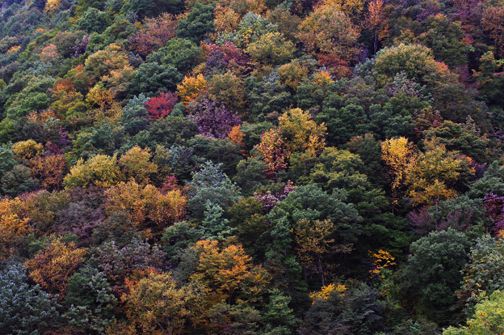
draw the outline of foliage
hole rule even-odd
[[[460,272],[467,260],[470,243],[464,234],[449,228],[444,231],[432,232],[427,236],[411,244],[411,250],[413,254],[408,257],[408,262],[403,272],[404,288],[409,291],[418,302],[415,308],[421,313],[441,322],[445,322],[450,319],[449,310],[456,300],[454,292],[459,286],[462,276]]]
[[[29,276],[39,285],[50,293],[57,294],[61,297],[65,294],[67,282],[78,265],[84,261],[87,250],[76,248],[75,243],[71,242],[67,245],[59,240],[55,240],[49,244],[32,259],[24,263],[29,272]]]
[[[123,177],[118,165],[116,156],[111,157],[103,155],[98,155],[84,162],[83,158],[79,160],[76,165],[70,168],[70,172],[64,179],[64,184],[66,189],[69,189],[77,187],[86,187],[92,185],[100,187],[109,187],[118,183]]]
[[[20,264],[13,263],[8,265],[0,274],[0,300],[3,307],[0,312],[0,329],[3,333],[18,334],[33,334],[39,331],[47,330],[57,325],[59,320],[58,304],[56,298],[52,297],[47,293],[40,289],[39,285],[32,287],[27,283],[28,279],[25,268]]]
[[[192,107],[194,109],[191,115],[188,118],[197,124],[200,134],[209,137],[222,138],[226,138],[231,131],[233,127],[238,126],[241,122],[239,116],[230,111],[223,105],[219,105],[216,101],[208,100],[204,100],[203,102],[194,104]]]

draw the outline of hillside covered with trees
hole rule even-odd
[[[2,0],[0,6],[0,334],[78,334],[375,335],[504,334],[504,1],[498,0]]]

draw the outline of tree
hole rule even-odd
[[[85,162],[82,158],[78,160],[76,165],[70,168],[70,172],[64,179],[64,184],[66,189],[69,189],[77,187],[86,187],[93,185],[100,187],[109,187],[118,183],[123,177],[118,165],[116,156],[111,157],[103,155],[97,155]]]
[[[504,57],[504,26],[503,22],[504,16],[504,9],[500,6],[490,6],[484,11],[483,16],[481,22],[484,30],[489,32],[491,37],[494,41],[495,45],[497,48],[499,56]]]
[[[443,331],[443,335],[459,335],[482,334],[492,334],[504,332],[504,327],[502,320],[504,317],[504,311],[502,308],[504,301],[504,292],[498,291],[493,292],[488,298],[483,300],[475,306],[475,314],[471,319],[467,321],[467,326],[463,326],[458,328],[450,327]]]
[[[177,27],[177,37],[185,38],[192,41],[197,44],[207,35],[214,32],[213,11],[215,6],[212,4],[207,5],[197,2],[191,9],[187,17],[180,19]]]
[[[290,296],[282,294],[280,290],[276,289],[272,289],[270,292],[269,302],[265,306],[265,310],[261,316],[261,323],[265,326],[266,334],[276,334],[280,335],[285,334],[285,335],[290,334],[293,329],[299,324],[300,320],[293,314],[294,310],[288,307],[291,300]]]
[[[159,271],[165,260],[165,254],[161,250],[160,246],[155,244],[152,246],[148,243],[142,241],[135,237],[126,245],[122,247],[118,246],[115,241],[105,242],[98,248],[93,256],[93,260],[97,262],[97,267],[106,274],[107,278],[112,285],[117,285],[115,292],[120,294],[123,286],[129,277],[140,274],[144,271],[152,270]]]
[[[286,144],[280,134],[280,129],[271,129],[261,134],[261,142],[257,145],[257,150],[262,156],[261,158],[266,165],[268,169],[264,171],[267,176],[271,177],[277,172],[286,168],[287,168],[289,153]]]
[[[322,282],[322,286],[325,286],[324,270],[322,266],[321,255],[329,252],[332,248],[331,244],[335,241],[329,237],[334,233],[334,223],[327,219],[323,221],[317,220],[313,222],[307,219],[299,220],[295,229],[295,240],[297,245],[302,265],[310,265],[315,264],[316,272],[321,273]]]
[[[383,85],[391,82],[396,74],[402,71],[405,71],[407,78],[417,83],[421,84],[450,83],[456,80],[449,72],[445,64],[436,62],[433,55],[432,50],[419,44],[401,44],[397,46],[385,48],[379,51],[376,55],[375,60],[374,74],[379,84]]]
[[[409,186],[407,193],[411,198],[411,201],[415,204],[425,204],[429,205],[436,204],[441,200],[457,197],[457,192],[449,187],[455,185],[465,165],[469,165],[467,161],[460,157],[457,157],[457,152],[447,152],[446,147],[433,139],[425,142],[426,148],[425,153],[418,154],[416,161],[407,168],[406,175],[406,182]],[[473,174],[474,170],[468,172]]]
[[[168,116],[173,110],[175,105],[178,103],[178,97],[172,92],[165,92],[159,91],[159,97],[154,97],[150,99],[144,103],[145,108],[149,114],[149,118],[154,120]]]
[[[172,14],[164,13],[156,18],[147,19],[143,28],[139,30],[137,34],[130,39],[131,46],[132,50],[145,57],[163,46],[176,35],[176,31],[175,27],[177,23]]]
[[[360,49],[355,45],[360,35],[360,29],[352,23],[351,19],[341,9],[338,5],[328,1],[324,1],[313,10],[300,24],[298,36],[308,51],[318,58],[321,63],[329,67],[335,68],[339,75],[349,75],[348,67],[355,59]]]
[[[405,138],[401,137],[398,139],[392,139],[384,141],[381,145],[382,151],[382,159],[389,168],[388,172],[392,181],[391,185],[392,195],[396,200],[399,193],[406,183],[407,173],[410,165],[414,163],[416,159],[416,155],[414,152],[414,145]]]
[[[408,257],[407,264],[402,274],[404,282],[404,288],[417,302],[415,309],[421,313],[439,322],[448,323],[452,316],[450,309],[456,302],[455,290],[459,287],[462,277],[461,271],[468,260],[468,252],[471,244],[463,233],[448,228],[444,231],[433,232],[413,243],[410,248],[413,254]]]
[[[251,257],[245,253],[241,245],[230,245],[221,249],[218,241],[203,240],[196,243],[194,249],[198,254],[198,262],[194,274],[191,275],[190,280],[200,282],[210,289],[215,300],[226,299],[230,305],[234,296],[238,291],[244,297],[251,299],[257,298],[269,280],[269,274],[259,266],[254,266],[251,261]]]
[[[24,238],[33,231],[29,224],[30,219],[28,218],[20,217],[21,207],[21,202],[19,198],[12,200],[5,198],[0,201],[0,260],[4,260],[16,253],[16,249]]]
[[[20,159],[24,160],[28,160],[43,153],[43,145],[39,143],[37,143],[33,140],[30,139],[30,140],[18,142],[16,143],[12,146],[12,150]]]
[[[172,190],[163,195],[158,189],[152,185],[141,186],[134,181],[130,181],[126,183],[122,182],[117,185],[112,187],[105,192],[107,199],[106,210],[109,215],[113,213],[122,211],[126,212],[131,219],[137,226],[142,226],[147,220],[152,221],[157,225],[164,227],[182,218],[185,212],[187,200],[180,190]]]
[[[147,57],[147,62],[157,62],[161,65],[165,66],[174,66],[180,73],[185,74],[194,68],[201,60],[201,50],[195,42],[182,38],[174,38],[167,42],[165,46]]]
[[[491,237],[487,235],[479,238],[471,249],[469,260],[463,270],[463,280],[461,289],[457,292],[462,304],[463,302],[469,315],[472,313],[479,302],[483,300],[485,295],[490,296],[493,292],[504,288],[504,279],[501,274],[504,268],[504,240],[500,237]]]
[[[58,311],[59,306],[56,298],[45,292],[37,285],[32,287],[27,283],[28,279],[24,265],[17,263],[10,263],[0,274],[0,302],[3,306],[0,310],[0,332],[7,334],[32,334],[49,329],[58,325],[60,318]]]
[[[129,280],[127,282],[128,293],[123,295],[121,299],[126,305],[126,314],[130,323],[141,328],[144,334],[182,334],[187,326],[187,322],[192,320],[194,322],[203,312],[206,290],[196,282],[179,287],[178,283],[168,274],[164,273],[150,272],[147,277],[140,279],[139,281]]]
[[[55,240],[49,244],[39,253],[32,259],[25,262],[24,266],[28,269],[30,277],[43,288],[53,294],[59,294],[61,300],[66,292],[67,282],[79,264],[82,263],[87,252],[87,249],[76,248],[74,241],[66,244],[59,240]]]
[[[52,190],[60,190],[65,174],[67,170],[67,165],[63,155],[51,155],[43,157],[38,156],[31,159],[30,164],[33,177],[39,180],[41,186],[47,189]]]
[[[318,125],[313,121],[309,112],[306,112],[298,108],[287,111],[279,117],[279,126],[280,134],[286,143],[286,147],[289,153],[293,153],[297,151],[305,152],[310,157],[314,157],[320,153],[324,149],[325,143],[325,136],[327,128],[324,123]]]
[[[293,43],[285,38],[280,32],[272,32],[271,33],[267,33],[259,37],[258,40],[248,45],[246,52],[261,63],[267,65],[280,65],[291,59],[295,50],[295,47]]]
[[[183,103],[187,106],[191,102],[195,100],[201,92],[206,90],[207,86],[207,82],[204,78],[202,74],[199,74],[196,78],[192,77],[184,77],[183,81],[182,81],[181,85],[177,85],[177,94],[180,98]]]
[[[193,110],[192,114],[189,115],[189,119],[196,123],[201,134],[208,137],[222,138],[226,138],[229,133],[231,132],[232,128],[241,124],[240,117],[228,109],[222,104],[219,105],[216,101],[205,99],[202,103],[197,103],[192,106]]]
[[[260,319],[260,312],[244,303],[240,303],[236,305],[230,305],[226,303],[220,303],[210,308],[208,316],[209,321],[208,323],[208,327],[214,334],[237,335],[252,335],[257,334],[258,322]]]
[[[246,105],[245,94],[245,89],[242,79],[234,74],[230,71],[227,72],[223,74],[218,73],[213,75],[208,84],[208,96],[210,99],[218,101],[234,111],[244,115]]]
[[[119,164],[124,174],[126,180],[133,181],[143,186],[150,183],[150,178],[158,172],[158,168],[156,164],[150,161],[151,157],[150,150],[147,148],[142,150],[139,146],[135,146],[130,149],[123,155],[119,161]]]

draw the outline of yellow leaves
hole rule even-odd
[[[44,289],[52,293],[56,293],[60,294],[66,292],[66,284],[68,280],[77,266],[84,261],[83,257],[87,254],[87,249],[77,249],[74,242],[67,244],[63,243],[59,240],[55,240],[47,246],[32,259],[23,264],[28,270],[31,278]]]
[[[12,147],[12,151],[21,159],[27,159],[27,160],[40,155],[43,153],[43,145],[34,141],[34,140],[30,139],[30,140],[18,142],[13,145]]]
[[[105,155],[98,155],[85,162],[81,157],[77,163],[77,164],[70,169],[70,173],[64,178],[64,184],[66,189],[74,188],[79,186],[84,188],[90,185],[94,185],[100,187],[110,187],[116,184],[124,178],[117,163],[117,156],[110,157]]]
[[[320,153],[325,148],[325,136],[327,128],[324,123],[318,125],[313,121],[309,112],[305,112],[298,108],[287,111],[279,118],[279,128],[282,136],[285,140],[288,152],[292,153],[298,151],[304,151],[308,153],[313,157]]]
[[[12,46],[7,52],[7,54],[15,53],[16,52],[20,50],[21,48],[21,46]]]
[[[176,281],[172,278],[170,274],[153,272],[151,271],[146,278],[142,278],[137,282],[129,282],[128,287],[129,293],[123,295],[121,299],[126,305],[126,316],[132,325],[137,325],[142,329],[144,334],[179,334],[183,332],[185,323],[191,318],[196,317],[203,312],[204,305],[205,292],[196,285],[185,285],[179,288]]]
[[[407,138],[401,137],[397,139],[390,139],[382,142],[382,159],[389,168],[389,174],[393,180],[391,185],[393,196],[396,197],[399,190],[405,184],[406,172],[408,168],[416,159],[416,155],[414,152],[414,145],[408,142]]]
[[[308,74],[308,69],[300,65],[299,61],[295,60],[290,63],[285,64],[281,66],[278,70],[279,77],[282,84],[296,90],[300,84],[300,83]]]
[[[177,94],[185,106],[196,99],[200,92],[206,90],[207,86],[207,82],[204,78],[202,74],[198,74],[196,78],[192,77],[185,77],[181,85],[177,85]]]
[[[120,211],[126,212],[136,225],[142,225],[146,220],[150,220],[162,227],[174,222],[185,214],[187,199],[180,190],[174,190],[170,191],[165,194],[161,193],[155,186],[151,185],[141,186],[134,181],[126,183],[123,182],[114,187],[112,187],[105,192],[107,199],[106,210],[108,214]]]
[[[371,251],[368,252],[370,257],[374,259],[373,263],[374,269],[370,270],[369,269],[369,273],[372,275],[371,279],[375,276],[380,274],[380,270],[397,264],[394,262],[392,262],[396,259],[390,253],[390,252],[382,250],[380,250],[376,253],[372,253]],[[379,279],[383,279],[385,277],[380,275]]]
[[[346,289],[345,285],[336,285],[333,283],[330,284],[322,287],[320,291],[316,292],[311,292],[309,295],[312,300],[313,300],[312,304],[315,304],[315,301],[319,299],[326,300],[330,298],[331,293],[336,292],[340,295],[344,295]]]
[[[441,200],[457,197],[457,192],[449,187],[448,184],[455,184],[459,177],[464,163],[463,158],[459,157],[457,152],[448,152],[444,144],[438,143],[434,137],[429,141],[425,141],[426,151],[419,154],[416,164],[410,166],[407,171],[408,194],[414,204],[424,204],[431,205]],[[475,173],[470,170],[469,173]]]
[[[360,34],[360,29],[354,25],[348,15],[342,11],[340,5],[332,2],[326,2],[321,5],[316,7],[314,11],[302,21],[299,27],[299,32],[297,36],[303,43],[306,48],[313,54],[324,53],[335,57],[347,62],[354,60],[359,52],[359,49],[356,44]]]
[[[266,285],[269,281],[269,277],[265,271],[260,267],[255,266],[251,263],[252,258],[246,254],[241,245],[230,245],[219,251],[219,242],[214,240],[204,240],[196,243],[195,249],[199,254],[199,262],[195,272],[189,279],[199,281],[212,288],[218,296],[226,296],[230,299],[234,292],[239,289],[257,294],[261,292],[261,287]],[[249,285],[253,286],[251,290]]]
[[[61,2],[61,0],[47,0],[44,10],[45,13],[49,13],[55,11],[59,6]]]
[[[139,184],[144,185],[148,184],[150,180],[149,176],[158,172],[158,168],[156,164],[150,162],[151,156],[148,148],[142,150],[139,146],[135,146],[130,149],[123,155],[119,161],[119,163],[125,176],[127,180],[135,181]]]

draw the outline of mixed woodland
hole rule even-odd
[[[368,335],[503,334],[504,324],[504,0],[4,0],[0,2],[0,334],[84,334]]]

